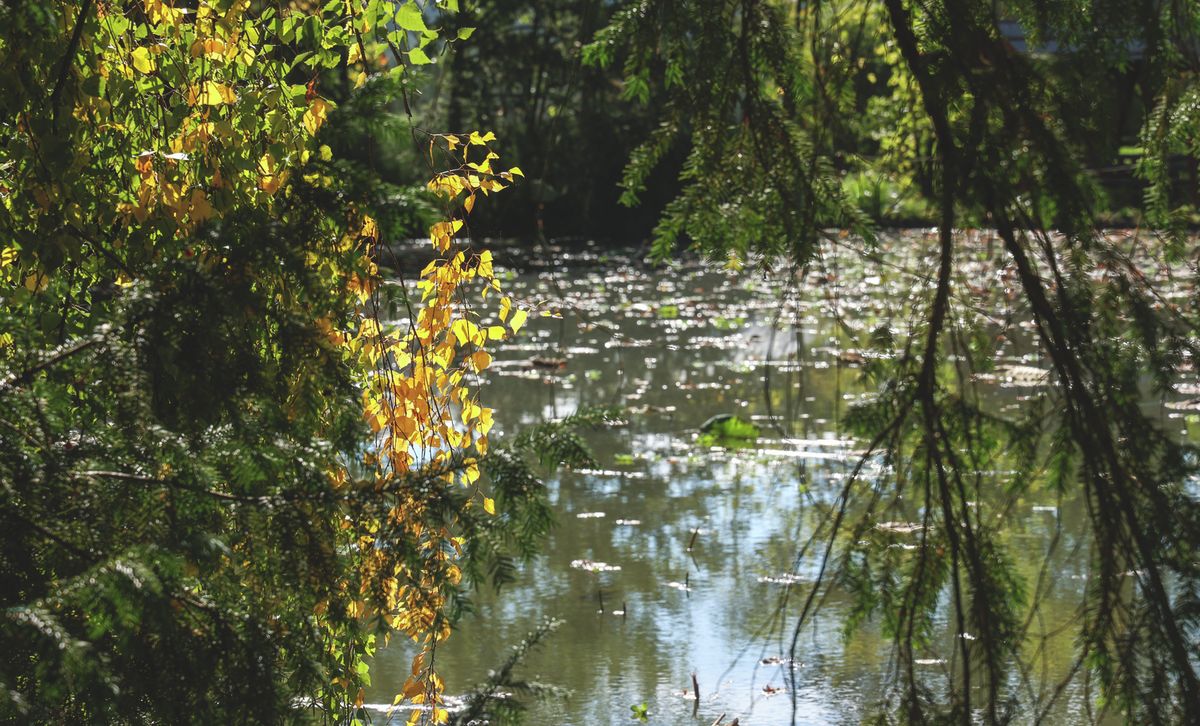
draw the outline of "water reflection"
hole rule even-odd
[[[818,573],[819,552],[797,560],[798,548],[828,512],[860,454],[857,443],[843,438],[837,425],[848,404],[871,393],[859,372],[870,356],[866,338],[908,330],[902,301],[910,297],[913,277],[884,267],[844,279],[823,269],[788,284],[693,264],[653,272],[617,257],[602,264],[586,249],[541,260],[548,269],[525,269],[506,284],[516,297],[554,301],[563,319],[532,319],[527,336],[500,350],[482,395],[497,411],[497,435],[586,406],[621,406],[628,410],[628,425],[596,431],[590,440],[600,467],[555,475],[548,484],[558,523],[542,554],[500,595],[482,590],[475,598],[476,610],[436,654],[451,693],[478,683],[546,615],[565,619],[562,629],[521,667],[524,676],[569,688],[574,696],[532,706],[527,724],[627,724],[632,704],[648,703],[652,723],[711,723],[722,713],[745,724],[785,724],[793,715],[786,670],[794,670],[798,724],[855,723],[882,697],[892,649],[871,622],[847,640],[841,632],[848,604],[835,590],[799,637],[795,660],[788,659],[796,606]],[[1050,542],[1058,543],[1047,565],[1055,577],[1049,597],[1066,603],[1032,630],[1047,635],[1074,616],[1073,605],[1086,579],[1086,559],[1079,536],[1085,515],[1074,501],[1022,501],[1008,526],[1010,543],[1026,561],[1023,574],[1035,582]],[[731,412],[758,424],[764,433],[754,448],[734,451],[696,447],[696,428],[712,415]],[[1039,369],[1027,341],[1018,335],[1006,343],[1005,360],[991,395],[1018,406]],[[370,701],[388,703],[406,677],[411,656],[399,642],[378,656]],[[907,521],[882,522],[870,536],[881,546],[911,549],[920,512],[909,512]],[[1050,675],[1065,673],[1073,658],[1069,634],[1046,639]],[[935,652],[919,661],[934,689],[949,671],[945,659]],[[1065,720],[1083,704],[1080,691],[1072,688],[1061,707]],[[864,473],[863,487],[881,472],[882,462],[872,459]],[[693,718],[692,672],[701,688],[698,716]],[[1177,412],[1185,435],[1198,426]],[[1008,314],[1003,310],[980,310],[981,319]]]

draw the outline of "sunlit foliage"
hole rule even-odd
[[[491,362],[489,347],[519,332],[530,310],[503,294],[488,252],[474,252],[457,237],[476,200],[508,186],[521,169],[500,169],[490,133],[423,135],[423,149],[445,215],[428,234],[435,253],[394,323],[380,269],[379,199],[363,194],[320,137],[337,108],[321,90],[328,71],[341,71],[356,92],[405,87],[411,67],[428,65],[470,32],[443,37],[437,28],[458,2],[391,1],[263,4],[242,0],[110,3],[85,0],[0,7],[0,402],[0,572],[3,606],[0,714],[44,721],[269,722],[304,719],[313,708],[332,720],[353,720],[370,680],[365,660],[395,632],[422,644],[402,698],[424,706],[410,720],[445,721],[433,652],[462,606],[461,579],[504,581],[513,556],[527,556],[550,523],[530,446],[488,450],[493,414],[470,384]]]

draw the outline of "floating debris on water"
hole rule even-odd
[[[581,468],[573,469],[574,473],[583,475],[609,477],[617,477],[631,479],[644,479],[647,475],[643,472],[597,469]]]
[[[1179,402],[1168,402],[1164,404],[1165,408],[1173,410],[1200,410],[1200,399],[1195,400]]]
[[[376,703],[366,702],[359,707],[365,710],[382,714],[396,714],[413,712],[424,713],[429,711],[430,707],[426,705],[409,703],[401,704],[395,704],[384,702]],[[469,700],[467,696],[459,696],[444,694],[440,696],[441,700],[440,706],[452,714],[461,712],[466,709]],[[498,691],[493,696],[499,699],[507,699],[512,698],[513,692]],[[308,703],[302,706],[309,707]]]
[[[798,575],[791,573],[777,576],[761,576],[757,579],[759,583],[781,584],[788,585],[797,584],[805,581]]]
[[[642,524],[642,521],[637,519],[615,519],[615,524],[622,526],[637,526]]]
[[[917,523],[889,521],[875,524],[875,529],[882,531],[900,534],[910,534],[924,530],[924,525]]]
[[[746,452],[755,456],[801,459],[817,461],[850,461],[858,458],[858,454],[854,452],[830,452],[822,451],[755,448]]]
[[[571,568],[593,572],[605,572],[620,571],[622,568],[618,565],[613,565],[599,561],[593,561],[586,559],[577,559],[570,563]]]
[[[606,349],[615,348],[629,348],[648,347],[652,345],[654,341],[647,339],[615,338],[605,342],[604,346]]]
[[[779,443],[800,448],[821,447],[827,447],[848,448],[853,447],[857,443],[854,439],[838,438],[826,438],[822,439],[806,438],[784,438],[779,440]]]
[[[1050,379],[1050,370],[1026,365],[1010,364],[997,365],[993,373],[976,374],[975,379],[982,382],[998,383],[1003,387],[1036,387],[1049,385]]]
[[[628,412],[632,415],[644,415],[653,413],[664,414],[672,414],[676,412],[677,407],[673,405],[643,405],[636,407],[630,408]]]
[[[606,517],[606,513],[602,512],[584,512],[576,514],[576,518],[581,519],[595,519],[602,518]]]

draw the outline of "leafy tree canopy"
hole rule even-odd
[[[517,333],[530,311],[502,292],[488,252],[476,253],[455,238],[478,199],[507,187],[522,171],[500,168],[491,133],[425,134],[412,131],[430,168],[429,194],[444,216],[429,229],[436,259],[421,270],[398,262],[411,288],[387,294],[378,269],[381,227],[396,201],[370,191],[324,139],[330,127],[350,128],[323,89],[333,87],[354,119],[379,122],[383,98],[404,99],[412,67],[428,65],[469,32],[440,33],[458,2],[391,1],[265,4],[243,0],[102,2],[85,0],[0,6],[0,597],[3,601],[0,713],[6,718],[54,721],[269,722],[302,719],[311,707],[339,721],[353,718],[370,678],[364,659],[395,633],[422,644],[400,699],[426,704],[432,721],[445,721],[433,651],[465,604],[459,582],[503,581],[550,523],[541,486],[529,469],[549,450],[579,461],[586,454],[569,428],[595,421],[581,418],[499,450],[487,448],[493,417],[469,382],[492,361],[488,347]]]

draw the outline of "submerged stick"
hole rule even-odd
[[[700,703],[700,694],[696,672],[694,670],[691,675],[692,679],[694,696],[693,717],[697,716]]]

